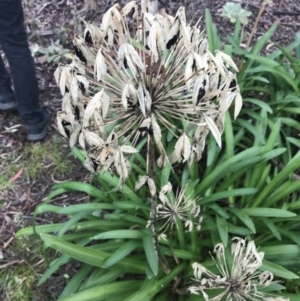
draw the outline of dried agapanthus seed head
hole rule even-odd
[[[215,256],[213,259],[221,275],[216,275],[207,269],[202,265],[196,262],[192,265],[194,272],[194,285],[189,287],[188,290],[193,294],[199,294],[201,293],[206,301],[219,301],[223,300],[240,301],[289,301],[288,298],[273,296],[267,293],[260,291],[260,287],[266,287],[273,283],[273,274],[268,271],[261,272],[258,270],[262,264],[264,253],[262,252],[258,252],[253,241],[247,241],[237,237],[232,238],[231,252],[232,260],[228,260],[226,257],[225,246],[221,243],[216,245],[214,249]],[[209,297],[209,290],[223,290],[216,297]],[[228,262],[232,261],[232,266],[228,267]]]
[[[182,221],[187,229],[191,231],[195,228],[200,231],[202,219],[202,216],[200,216],[200,206],[196,205],[196,199],[191,199],[189,195],[186,194],[187,187],[185,186],[184,188],[177,192],[175,196],[173,195],[171,182],[162,187],[158,197],[160,201],[157,206],[156,217],[157,220],[162,223],[162,225],[158,232],[165,232],[173,227],[176,223],[178,219]]]
[[[128,158],[132,152],[125,152],[105,141],[114,133],[117,146],[135,146],[140,139],[147,134],[152,135],[161,157],[156,161],[160,167],[167,162],[192,162],[200,160],[208,133],[212,133],[219,146],[221,146],[221,137],[224,127],[224,116],[230,105],[235,99],[235,118],[241,109],[242,102],[236,79],[237,67],[229,56],[219,51],[213,54],[209,51],[205,35],[197,26],[187,23],[184,6],[180,8],[174,17],[165,13],[148,0],[142,0],[140,13],[136,1],[131,1],[122,9],[118,3],[111,7],[103,16],[101,25],[87,24],[83,39],[79,37],[74,38],[75,55],[72,63],[65,66],[60,65],[54,75],[64,98],[61,112],[58,112],[58,128],[62,135],[69,138],[72,147],[78,140],[87,153],[87,163],[91,171],[107,170],[117,174],[124,180],[128,176],[130,171]],[[161,138],[165,132],[170,132],[177,141],[174,150],[171,154],[167,154]],[[136,24],[134,28],[129,24],[134,20]]]

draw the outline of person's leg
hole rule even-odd
[[[14,92],[18,102],[18,106],[20,114],[26,125],[29,140],[35,140],[42,139],[38,132],[43,130],[43,135],[50,120],[49,114],[39,106],[39,96],[38,85],[36,77],[34,62],[29,49],[26,32],[23,23],[24,21],[21,0],[0,0],[0,43],[9,63],[14,87]]]
[[[12,91],[11,87],[11,83],[10,78],[5,67],[2,59],[0,54],[0,94],[4,94],[11,93]]]
[[[3,61],[0,54],[0,110],[8,110],[13,108],[17,106],[17,102],[15,98],[14,94],[11,88],[11,81],[3,62]]]
[[[27,43],[27,37],[25,33],[21,33],[13,35],[4,35],[0,37],[0,42],[9,64],[13,81],[15,95],[18,101],[18,107],[21,116],[27,125],[37,123],[43,119],[43,115],[42,110],[39,105],[39,96],[38,85],[35,72],[35,68],[32,56]]]

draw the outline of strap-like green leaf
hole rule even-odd
[[[257,233],[256,232],[255,226],[251,218],[242,210],[236,208],[230,207],[229,210],[233,212],[253,233]]]
[[[129,281],[120,281],[112,283],[106,284],[88,289],[77,293],[68,297],[60,298],[59,301],[102,301],[107,300],[111,297],[114,297],[118,295],[121,295],[130,291],[136,291],[139,287],[143,281],[137,280],[131,280]]]
[[[238,189],[235,189],[226,191],[222,191],[214,193],[208,196],[206,196],[200,199],[197,204],[202,205],[218,200],[225,199],[232,196],[234,197],[239,196],[248,195],[252,195],[257,192],[257,189],[255,188],[242,188]]]
[[[60,294],[60,299],[64,297],[66,297],[75,294],[78,290],[81,284],[84,280],[93,267],[90,265],[85,264],[85,265],[82,266],[72,278],[65,287],[61,295]]]
[[[250,216],[267,217],[291,217],[296,216],[296,214],[292,212],[280,209],[270,208],[266,208],[258,207],[256,208],[244,208],[242,211],[246,214]]]
[[[47,234],[40,234],[41,237],[46,244],[51,247],[63,253],[68,255],[73,258],[82,262],[95,266],[102,267],[103,262],[110,257],[110,253],[100,251],[63,241],[63,240],[52,236]],[[131,273],[144,274],[146,268],[144,263],[134,259],[130,258],[125,258],[127,259],[123,259],[117,263],[117,267],[123,268],[125,272]]]
[[[297,279],[300,277],[298,276],[292,272],[289,271],[283,267],[275,264],[264,259],[261,267],[260,270],[264,271],[268,271],[273,273],[275,275],[283,278],[290,279]]]
[[[74,182],[68,182],[56,184],[53,187],[53,189],[56,189],[61,188],[66,189],[70,191],[78,191],[83,192],[100,199],[105,200],[105,193],[92,185],[87,183],[79,182]]]
[[[117,230],[107,231],[99,234],[91,238],[91,239],[95,240],[114,239],[140,239],[142,238],[142,234],[141,231],[137,230],[128,230],[121,229]]]
[[[114,265],[133,251],[139,244],[139,242],[135,241],[129,241],[124,244],[118,249],[103,263],[102,267],[104,268],[108,268]]]
[[[154,246],[153,240],[150,229],[145,229],[144,228],[142,238],[143,236],[143,242],[144,248],[148,263],[152,271],[155,276],[158,274],[158,269],[159,265],[158,262],[158,258],[157,253]]]
[[[216,218],[218,231],[222,242],[226,247],[228,243],[228,228],[226,220],[224,218],[220,217],[217,214]]]
[[[38,214],[46,212],[50,212],[58,214],[64,214],[71,215],[84,211],[92,211],[90,212],[97,210],[114,210],[115,208],[116,207],[112,204],[102,203],[87,203],[89,204],[84,204],[70,205],[66,207],[62,207],[58,206],[45,204],[41,205],[35,210],[35,214]]]

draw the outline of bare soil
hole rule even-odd
[[[59,40],[57,44],[58,50],[72,49],[72,40],[75,33],[82,33],[84,29],[83,20],[90,21],[99,24],[103,14],[109,7],[117,1],[109,0],[63,0],[59,1],[33,0],[25,0],[24,9],[28,34],[31,48],[35,54],[36,67],[40,90],[40,97],[42,104],[48,108],[52,116],[53,120],[44,143],[51,141],[58,133],[55,121],[56,112],[61,108],[61,95],[54,81],[53,74],[58,63],[47,62],[51,53],[43,53],[36,51],[37,47],[47,52],[52,44]],[[12,188],[0,190],[0,251],[2,250],[4,257],[0,262],[0,268],[11,268],[21,260],[28,260],[31,254],[21,257],[9,247],[17,229],[29,224],[34,210],[47,196],[52,185],[57,182],[68,180],[81,180],[86,182],[89,178],[89,174],[76,159],[70,159],[68,163],[72,172],[66,175],[55,172],[52,162],[44,160],[42,171],[34,179],[24,172],[20,174],[16,173],[9,176],[12,183]],[[273,0],[273,7],[268,6],[258,22],[257,30],[254,36],[254,42],[275,22],[280,23],[271,41],[286,45],[293,41],[296,32],[300,32],[300,9],[299,0]],[[12,157],[19,160],[27,160],[23,151],[30,142],[26,142],[26,134],[20,118],[17,112],[0,112],[0,177],[3,172],[5,163]],[[186,8],[187,20],[197,19],[202,15],[207,7],[211,12],[212,18],[223,41],[232,33],[234,25],[219,15],[226,0],[195,0],[187,1],[161,0],[160,4],[170,14],[175,14],[178,8],[183,4]],[[66,271],[61,271],[61,275],[55,275],[44,287],[37,289],[41,300],[55,300],[53,296],[61,290],[62,284],[62,274]],[[252,12],[249,24],[245,27],[245,31],[249,37],[261,4],[262,0],[234,0]],[[66,204],[82,201],[82,195],[73,194],[72,196],[62,196],[53,201]],[[66,156],[69,152],[68,141],[64,141],[61,145],[62,156]],[[43,222],[52,223],[57,216],[44,216]],[[11,127],[17,124],[21,125],[15,131]],[[65,57],[61,56],[61,62],[68,62]],[[0,288],[0,300],[6,300],[1,294]],[[121,0],[121,5],[129,1]],[[201,22],[204,29],[204,17]],[[17,164],[12,159],[10,164]],[[14,222],[17,215],[19,222]],[[54,293],[48,293],[54,289]]]

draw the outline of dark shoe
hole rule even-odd
[[[27,135],[27,140],[32,141],[38,141],[44,139],[46,135],[48,126],[51,120],[51,117],[49,113],[45,110],[44,113],[44,119],[40,123],[31,125],[26,125]]]
[[[12,109],[17,107],[17,101],[14,95],[15,94],[9,93],[7,94],[0,95],[0,110],[7,110]]]

